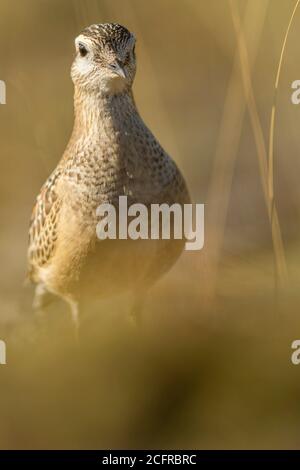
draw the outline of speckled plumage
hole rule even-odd
[[[152,203],[184,203],[190,200],[185,183],[176,165],[163,149],[144,123],[137,110],[133,98],[131,88],[135,73],[134,36],[119,24],[93,25],[84,30],[76,40],[77,55],[72,67],[72,76],[75,87],[75,121],[72,136],[61,160],[42,188],[33,211],[29,234],[29,272],[31,279],[39,285],[38,294],[47,290],[62,297],[73,305],[84,297],[106,295],[124,289],[144,293],[154,281],[175,262],[183,247],[183,241],[116,240],[98,241],[96,235],[96,209],[101,203],[108,202],[117,205],[120,194],[128,196],[128,203],[138,202],[148,205]],[[123,69],[115,72],[116,67]]]

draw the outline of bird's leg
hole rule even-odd
[[[35,313],[36,322],[38,326],[42,326],[45,316],[45,307],[50,303],[53,298],[53,296],[47,289],[43,283],[39,283],[36,287],[32,306]]]
[[[33,309],[37,311],[42,310],[51,300],[53,298],[53,294],[50,293],[47,289],[43,283],[38,283],[36,287],[33,302]]]
[[[79,302],[73,299],[67,299],[67,301],[70,307],[71,311],[71,316],[74,327],[75,337],[77,341],[79,338],[79,329],[80,325],[79,312]]]

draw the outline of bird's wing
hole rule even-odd
[[[37,198],[32,214],[29,231],[29,245],[28,249],[29,277],[34,281],[36,268],[37,269],[47,264],[51,258],[54,252],[57,238],[57,226],[61,205],[61,201],[57,193],[57,184],[61,174],[57,168],[50,176],[42,188]]]

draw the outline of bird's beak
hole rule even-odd
[[[123,78],[126,78],[126,74],[125,73],[124,68],[121,63],[117,60],[111,64],[109,66],[112,71],[117,75]]]

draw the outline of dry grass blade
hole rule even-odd
[[[205,283],[205,298],[209,308],[214,298],[218,274],[218,269],[222,246],[231,190],[233,173],[238,152],[238,146],[240,141],[247,100],[241,79],[239,51],[236,50],[223,111],[219,135],[217,142],[212,176],[207,201],[208,210],[206,220],[207,230],[205,256],[205,271],[204,275]],[[248,2],[243,21],[246,34],[249,39],[249,73],[254,63],[259,45],[259,41],[263,28],[268,1]]]
[[[252,84],[247,49],[239,14],[236,4],[234,0],[230,0],[231,11],[234,27],[237,39],[242,77],[250,117],[256,145],[262,185],[270,222],[275,259],[276,273],[276,281],[282,287],[286,285],[288,279],[286,262],[280,226],[274,199],[270,197],[268,190],[268,178],[267,155],[267,151],[264,139],[262,127],[260,121]]]
[[[274,99],[272,108],[270,121],[269,142],[268,165],[268,187],[269,197],[273,202],[274,198],[274,134],[276,111],[276,101],[280,75],[282,67],[283,59],[288,37],[293,20],[300,1],[300,0],[297,0],[290,19],[285,35],[281,51],[277,72],[275,81],[274,94]]]

